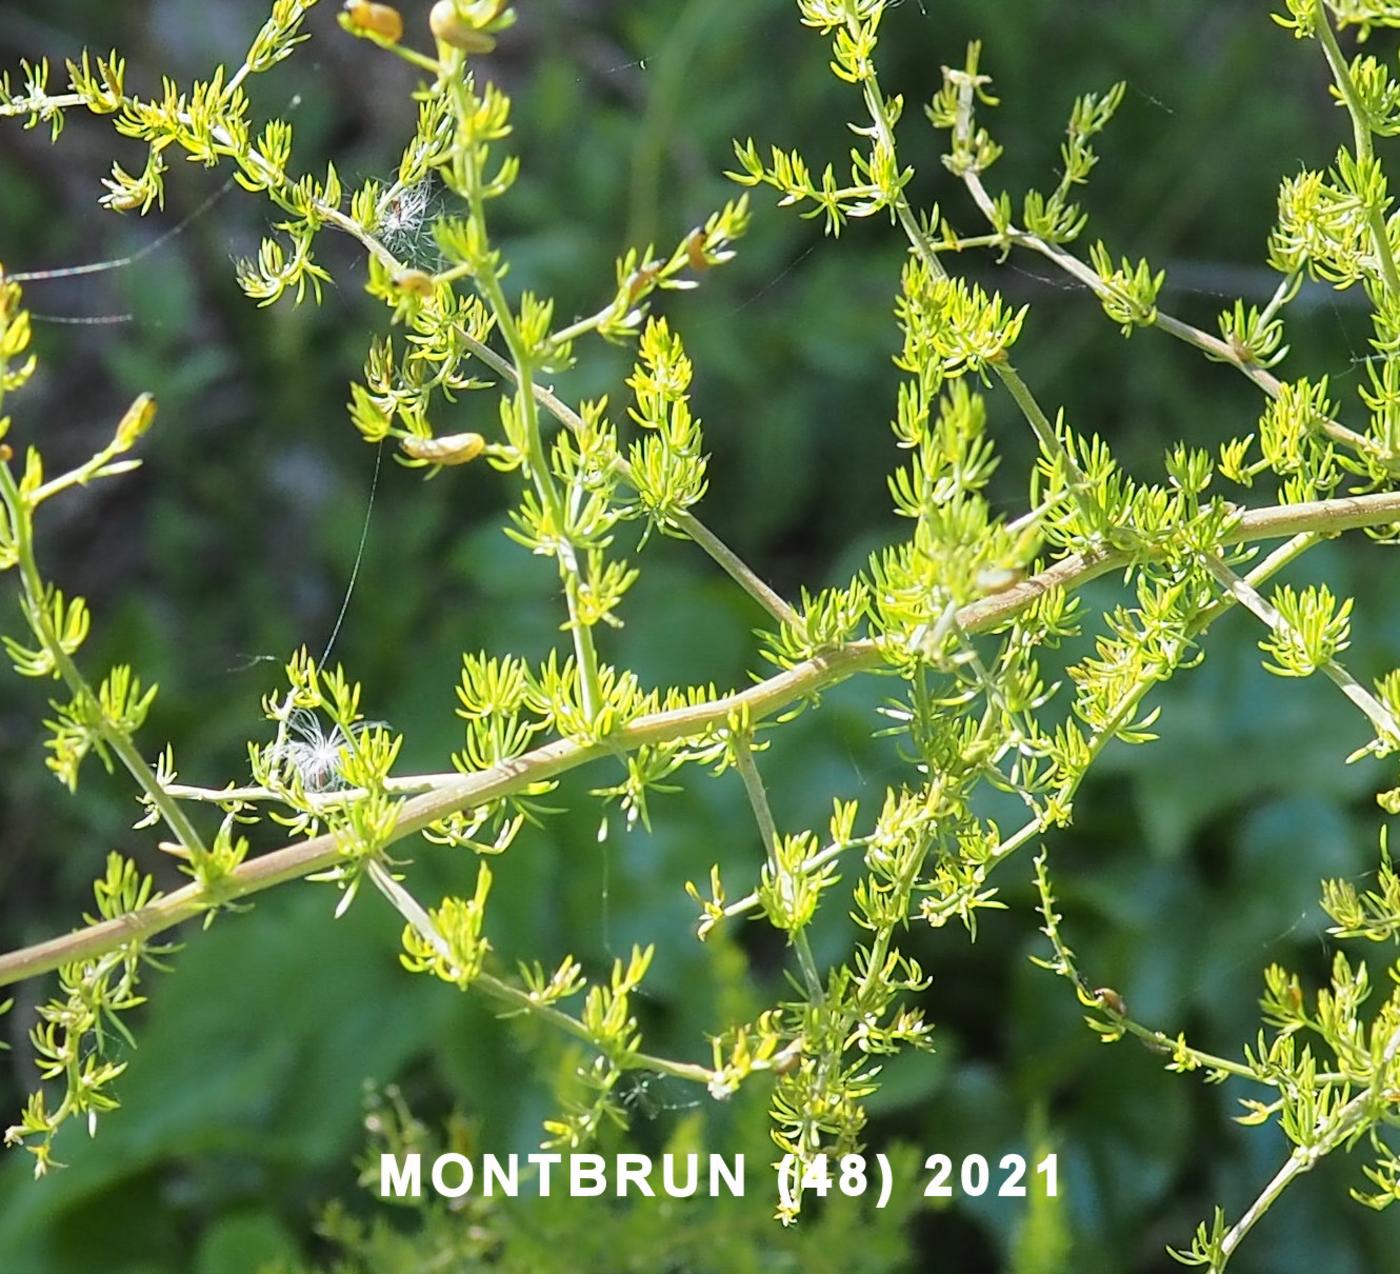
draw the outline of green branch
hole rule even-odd
[[[483,970],[473,977],[469,986],[513,1012],[525,1012],[596,1048],[600,1043],[584,1023],[553,1005],[541,1002],[522,989]],[[416,931],[448,960],[453,957],[450,948],[423,906],[379,863],[372,861],[367,870],[372,881],[386,899]],[[679,1062],[642,1052],[634,1052],[617,1059],[618,1068],[651,1071],[708,1086],[715,1072],[699,1064]]]
[[[1331,25],[1330,15],[1323,0],[1316,0],[1316,24],[1317,32],[1339,93],[1352,121],[1356,154],[1359,161],[1370,162],[1374,156],[1371,124]],[[1377,259],[1391,297],[1400,297],[1400,277],[1382,208],[1369,203],[1366,210],[1368,225]]]
[[[769,869],[776,885],[781,886],[784,873],[779,858],[780,837],[769,804],[765,787],[754,760],[749,735],[737,732],[732,742],[735,760],[757,823]],[[798,927],[789,933],[812,1002],[819,1005],[824,997],[822,981],[806,932]]]
[[[1282,382],[1265,367],[1245,356],[1228,342],[1158,308],[1152,326],[1206,354],[1209,358],[1233,367],[1271,399],[1277,400],[1282,392]],[[1111,296],[1109,287],[1092,268],[1064,249],[1014,225],[1008,225],[1004,234],[992,236],[990,246],[1005,248],[1009,243],[1033,250],[1090,290],[1101,301]],[[1329,417],[1318,424],[1327,435],[1355,452],[1372,457],[1393,472],[1400,471],[1400,458],[1387,451],[1372,439]],[[991,223],[997,221],[995,207],[978,173],[969,169],[961,175],[977,206]]]
[[[94,719],[103,743],[116,755],[157,810],[182,847],[197,861],[207,852],[204,842],[177,801],[167,794],[127,732],[110,719],[97,696],[54,631],[48,612],[45,589],[34,553],[31,518],[32,502],[22,494],[7,464],[0,461],[0,497],[9,513],[26,605],[32,627],[74,698],[97,706]]]

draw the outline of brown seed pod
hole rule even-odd
[[[411,458],[438,465],[451,466],[466,464],[480,456],[486,447],[485,439],[479,434],[469,432],[432,438],[410,437],[401,440],[400,445],[403,452]]]
[[[395,7],[380,3],[372,3],[367,0],[346,0],[344,10],[349,26],[356,34],[369,35],[392,44],[399,43],[404,33],[403,17]]]
[[[1120,1017],[1124,1017],[1128,1015],[1126,1002],[1118,992],[1110,987],[1095,988],[1093,993],[1101,1005]]]
[[[788,1075],[798,1068],[802,1059],[802,1053],[799,1046],[794,1045],[785,1050],[774,1058],[770,1068],[776,1075]]]
[[[461,17],[453,0],[437,0],[430,12],[429,19],[430,29],[437,40],[449,46],[473,54],[489,53],[494,49],[496,43],[493,36],[472,26]]]

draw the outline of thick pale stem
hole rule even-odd
[[[885,663],[878,641],[863,640],[815,657],[743,691],[706,703],[639,718],[610,737],[607,746],[561,739],[480,773],[447,779],[431,791],[406,802],[391,839],[402,839],[457,811],[478,807],[598,758],[649,744],[693,737],[725,723],[736,710],[756,721],[860,672],[878,669]],[[337,862],[341,853],[334,837],[328,835],[284,847],[243,863],[221,881],[217,901],[197,885],[187,886],[130,915],[0,956],[0,987],[47,972],[70,961],[92,957],[137,937],[150,937],[205,911],[214,901],[227,902],[321,870]],[[1323,535],[1400,521],[1400,493],[1391,492],[1258,510],[1244,514],[1223,538],[1226,544],[1291,536],[1310,531]],[[971,602],[958,613],[957,624],[970,635],[1006,624],[1052,588],[1072,589],[1132,561],[1127,552],[1105,550],[1070,556],[1007,591]]]
[[[978,893],[992,873],[1014,853],[1044,833],[1050,825],[1045,814],[1038,814],[1001,842],[978,870],[966,891],[945,901],[942,913],[952,915]],[[1088,759],[1091,764],[1119,731],[1132,722],[1147,695],[1158,680],[1159,666],[1154,666],[1125,692],[1109,721],[1088,739]],[[1244,580],[1251,587],[1261,584],[1298,558],[1321,538],[1316,532],[1304,531],[1297,534],[1256,565]],[[1232,593],[1217,600],[1197,616],[1188,633],[1188,640],[1195,640],[1238,601]],[[1055,794],[1051,807],[1064,807],[1072,802],[1090,766],[1085,764],[1077,777],[1063,784]]]

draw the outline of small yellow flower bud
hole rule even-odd
[[[495,40],[493,36],[472,26],[462,18],[454,0],[437,0],[430,12],[429,19],[430,28],[437,40],[451,47],[475,54],[490,53],[495,47]]]
[[[404,453],[414,459],[445,466],[463,465],[477,458],[485,450],[485,439],[479,434],[470,432],[433,438],[410,437],[402,439],[400,445]]]
[[[118,452],[126,452],[147,432],[154,420],[157,409],[156,399],[149,393],[142,393],[133,402],[120,421],[114,438],[113,449]]]
[[[394,279],[395,285],[402,290],[423,298],[427,298],[433,296],[434,286],[433,277],[425,271],[414,269],[408,269],[397,274]]]
[[[397,9],[389,5],[361,0],[346,0],[344,11],[346,24],[353,34],[371,36],[390,44],[398,44],[404,33],[404,25],[402,16]]]
[[[136,191],[119,193],[115,191],[103,200],[108,208],[119,213],[134,211],[143,207],[145,200],[143,195]]]

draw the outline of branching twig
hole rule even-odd
[[[529,993],[483,970],[474,976],[470,986],[513,1012],[527,1012],[584,1042],[596,1045],[595,1037],[582,1022],[552,1005],[543,1003],[531,997]],[[372,882],[409,925],[447,959],[451,959],[451,950],[425,909],[381,864],[371,861],[367,870]],[[616,1059],[619,1068],[652,1071],[708,1086],[715,1076],[709,1068],[696,1064],[679,1062],[637,1051]]]
[[[1328,658],[1319,668],[1369,720],[1381,739],[1400,746],[1400,724],[1390,710],[1364,686],[1335,658]],[[1232,596],[1273,632],[1287,637],[1291,632],[1291,626],[1272,603],[1265,598],[1248,582],[1237,575],[1213,552],[1202,555],[1208,568]]]
[[[781,885],[783,872],[779,859],[779,836],[761,776],[754,761],[749,736],[737,733],[732,742],[732,750],[763,842],[769,869],[776,884]],[[821,977],[805,931],[799,928],[789,932],[812,1002],[820,1003],[824,997]]]

